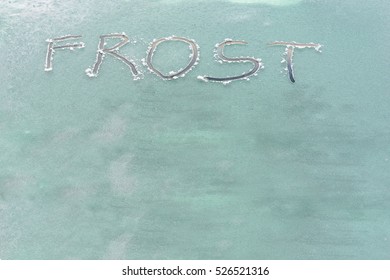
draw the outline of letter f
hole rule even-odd
[[[82,42],[78,43],[68,44],[57,46],[55,46],[55,42],[61,42],[70,39],[75,39],[83,37],[80,35],[67,35],[65,36],[64,36],[52,39],[47,39],[48,45],[47,49],[45,67],[45,71],[52,71],[53,69],[52,63],[53,57],[55,50],[60,49],[68,49],[72,50],[75,48],[84,48],[85,46],[86,45]]]

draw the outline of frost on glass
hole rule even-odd
[[[129,39],[125,33],[114,33],[110,34],[101,35],[100,37],[95,64],[91,67],[85,70],[86,74],[90,77],[97,77],[100,67],[104,60],[105,54],[109,54],[113,56],[127,65],[130,69],[132,73],[134,80],[140,79],[140,73],[136,66],[134,62],[123,55],[119,53],[119,49],[128,43]],[[111,47],[106,47],[106,39],[111,39],[115,38],[122,40]]]
[[[317,52],[321,52],[320,47],[321,49],[322,45],[317,43],[298,43],[293,41],[293,42],[276,41],[271,43],[268,45],[275,46],[279,46],[277,45],[286,46],[285,53],[284,52],[285,57],[286,58],[281,61],[281,63],[286,63],[286,68],[289,78],[292,83],[295,83],[295,79],[293,61],[294,49],[296,48],[300,49],[309,48],[314,48]]]
[[[74,43],[68,43],[64,45],[55,45],[55,43],[65,41],[71,39],[77,39],[83,37],[80,35],[64,35],[66,36],[59,37],[52,39],[47,39],[48,45],[47,49],[45,67],[45,71],[52,71],[53,69],[53,56],[56,50],[66,49],[73,50],[76,48],[84,48],[85,46],[86,45],[82,42]]]
[[[215,55],[217,62],[224,63],[222,62],[233,63],[233,62],[242,63],[250,62],[254,65],[251,70],[240,75],[227,77],[220,77],[202,76],[198,76],[198,79],[206,82],[209,81],[216,82],[220,82],[224,84],[227,84],[235,80],[249,80],[249,77],[253,75],[257,75],[257,73],[260,69],[264,68],[263,63],[262,65],[261,60],[253,57],[249,57],[229,58],[224,55],[224,47],[227,45],[231,45],[238,44],[243,45],[248,43],[244,41],[240,41],[229,39],[225,39],[224,41],[216,45],[215,51]]]
[[[194,40],[183,37],[173,36],[169,36],[171,37],[167,37],[153,40],[149,46],[147,53],[147,57],[144,61],[144,65],[148,68],[150,72],[154,73],[161,78],[165,80],[169,80],[176,79],[180,77],[183,77],[195,67],[198,63],[200,55],[199,46]],[[156,68],[153,64],[153,56],[158,46],[162,43],[167,41],[180,41],[189,44],[189,49],[191,50],[191,54],[189,56],[190,60],[186,67],[179,69],[177,72],[171,71],[167,74],[169,75],[164,74]]]

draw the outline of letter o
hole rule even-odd
[[[199,51],[199,47],[194,40],[189,39],[182,37],[172,36],[170,37],[162,38],[155,40],[151,43],[147,52],[146,65],[150,71],[154,73],[163,79],[166,80],[176,79],[183,76],[187,73],[192,70],[192,69],[197,63],[199,59],[200,52]],[[152,62],[154,52],[155,52],[159,44],[167,41],[181,41],[189,44],[191,49],[192,53],[191,59],[187,66],[181,70],[177,72],[172,72],[168,75],[163,74],[159,70],[155,68]]]

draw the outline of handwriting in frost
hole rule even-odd
[[[194,40],[189,39],[182,37],[172,36],[170,37],[162,38],[153,40],[149,47],[146,60],[143,59],[144,65],[148,67],[149,71],[156,74],[163,79],[166,80],[176,79],[180,77],[184,77],[186,73],[192,70],[194,66],[198,64],[198,61],[200,56],[199,47]],[[172,71],[167,75],[164,74],[154,67],[152,61],[154,53],[158,45],[167,41],[181,41],[189,44],[191,51],[190,57],[190,61],[186,67],[176,72]]]
[[[241,63],[242,62],[250,62],[254,64],[253,69],[247,72],[237,76],[228,77],[222,78],[218,78],[207,76],[198,76],[198,79],[205,81],[221,82],[224,84],[230,83],[231,81],[244,79],[248,80],[251,75],[257,75],[258,70],[264,67],[262,66],[261,59],[257,59],[252,57],[229,58],[224,55],[224,49],[225,45],[241,44],[242,45],[248,43],[244,41],[235,41],[231,39],[225,39],[224,41],[216,45],[215,53],[215,57],[220,60],[217,61],[221,63],[226,62],[230,63],[235,62]]]
[[[86,74],[90,77],[97,77],[99,70],[104,58],[105,54],[110,54],[119,60],[123,62],[129,67],[132,72],[134,79],[136,80],[140,78],[140,73],[135,65],[136,64],[118,52],[121,47],[125,45],[129,42],[129,38],[123,33],[121,34],[117,33],[112,34],[101,35],[98,47],[96,60],[94,66],[85,70]],[[113,46],[109,48],[105,48],[106,42],[105,42],[106,38],[118,38],[122,40]]]
[[[177,79],[184,76],[189,72],[198,64],[200,56],[199,46],[194,40],[183,37],[174,36],[164,37],[165,38],[156,39],[151,42],[147,51],[147,57],[143,60],[143,64],[153,73],[162,79],[167,80]],[[125,33],[113,33],[100,36],[95,62],[93,66],[84,71],[90,77],[97,77],[100,68],[104,60],[105,55],[109,54],[126,64],[131,71],[134,81],[144,77],[134,61],[119,53],[119,49],[124,46],[130,41],[128,37]],[[171,71],[167,74],[161,73],[153,64],[153,56],[158,46],[162,43],[170,41],[181,41],[189,45],[191,52],[189,56],[190,60],[186,66],[176,71]],[[224,47],[231,45],[244,45],[248,42],[230,39],[225,39],[224,41],[216,45],[215,51],[215,56],[220,63],[226,62],[231,63],[236,62],[241,63],[245,63],[249,62],[253,64],[253,68],[247,72],[240,75],[224,77],[198,76],[198,79],[205,81],[219,82],[225,84],[229,83],[236,80],[249,80],[249,77],[257,75],[258,71],[264,68],[261,58],[247,57],[228,58],[224,53]],[[55,50],[60,50],[67,49],[72,50],[85,47],[84,42],[70,43],[62,45],[56,45],[56,43],[72,39],[78,39],[82,37],[81,35],[67,35],[64,36],[46,40],[48,42],[45,65],[45,71],[53,71],[53,57]],[[295,82],[293,62],[294,49],[313,48],[321,53],[320,49],[322,45],[315,43],[303,43],[276,41],[268,45],[276,46],[279,45],[286,46],[286,58],[281,62],[286,62],[288,74],[291,82]],[[120,39],[120,41],[111,47],[107,47],[106,39]]]
[[[288,75],[292,83],[295,83],[295,79],[293,65],[293,61],[292,63],[295,48],[301,49],[306,48],[314,48],[316,51],[321,52],[320,47],[321,49],[322,45],[315,43],[302,43],[290,42],[276,41],[269,44],[270,45],[275,46],[279,45],[286,46],[285,52],[286,58],[282,60],[282,63],[286,62],[286,69],[288,73]]]
[[[48,43],[45,66],[45,71],[52,71],[52,65],[53,55],[55,51],[55,50],[62,49],[68,49],[72,50],[75,48],[84,48],[85,44],[81,42],[79,43],[67,44],[58,46],[54,46],[56,42],[60,42],[71,39],[77,39],[83,37],[80,35],[66,35],[64,36],[52,39],[48,39],[46,40]]]

